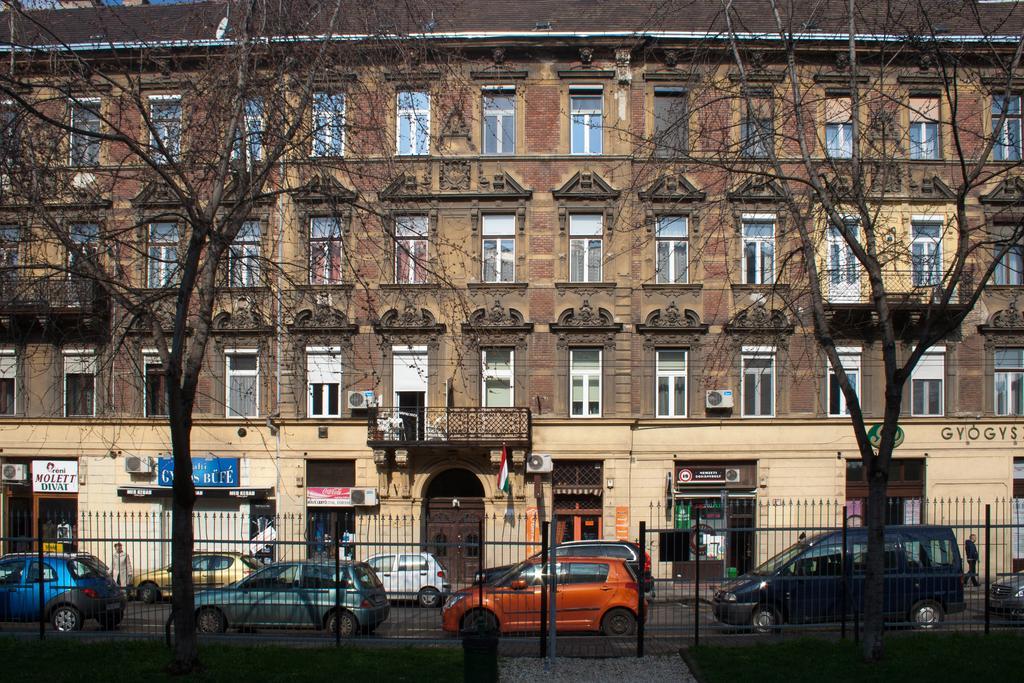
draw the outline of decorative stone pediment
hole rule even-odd
[[[476,176],[474,189],[471,162],[462,160],[446,160],[439,163],[439,191],[432,191],[428,174],[422,179],[411,173],[404,173],[389,184],[380,194],[381,200],[394,202],[443,200],[448,201],[529,200],[533,192],[525,188],[506,172],[500,172],[487,176],[481,173]]]
[[[553,198],[557,200],[576,200],[609,201],[616,200],[621,192],[612,187],[602,178],[598,174],[588,171],[579,171],[561,187],[552,191]]]
[[[402,311],[393,308],[384,313],[374,327],[378,334],[387,335],[432,334],[439,334],[445,332],[445,325],[437,322],[434,315],[427,308],[418,308],[408,302]]]
[[[912,178],[908,184],[910,193],[913,198],[930,199],[951,200],[955,199],[955,193],[937,176],[925,176],[919,179]]]
[[[789,333],[793,331],[793,326],[783,311],[775,309],[768,310],[762,303],[740,310],[725,327],[728,332],[745,332],[759,334],[774,334]]]
[[[979,331],[985,334],[1024,334],[1024,315],[1018,310],[1016,297],[1011,299],[1007,308],[997,311],[990,316],[986,325],[979,326]]]
[[[296,315],[293,322],[289,327],[292,332],[301,333],[354,333],[358,331],[358,326],[350,323],[345,313],[329,305],[325,302],[317,302],[314,307],[301,310]]]
[[[1018,177],[1014,177],[1005,179],[989,192],[981,196],[979,200],[982,204],[995,205],[1007,205],[1024,204],[1024,178]]]
[[[523,188],[513,177],[506,173],[500,172],[491,176],[486,176],[481,173],[478,177],[478,192],[482,195],[489,195],[500,198],[521,199],[531,199],[532,191]]]
[[[643,324],[637,326],[637,331],[642,334],[655,333],[676,333],[685,332],[706,334],[710,326],[701,323],[699,315],[691,309],[680,310],[677,304],[673,300],[665,309],[658,309],[650,313]]]
[[[132,200],[133,205],[140,206],[177,206],[181,203],[179,198],[165,182],[159,181],[154,181],[146,184],[136,196]]]
[[[303,185],[293,193],[295,201],[305,203],[319,203],[350,204],[356,199],[357,193],[353,190],[346,187],[333,176],[322,173],[316,173]]]
[[[682,174],[673,174],[660,177],[645,190],[638,193],[639,198],[643,201],[654,202],[668,202],[701,201],[705,199],[706,194],[700,191]]]
[[[495,330],[532,331],[533,325],[525,321],[523,314],[513,308],[505,308],[499,299],[495,299],[493,305],[488,308],[481,308],[472,313],[468,322],[463,325],[464,331],[477,332]]]
[[[382,200],[398,201],[409,200],[426,200],[431,198],[429,175],[422,179],[413,173],[403,172],[378,194]]]
[[[262,333],[268,330],[269,326],[261,314],[253,306],[251,302],[245,298],[238,300],[233,311],[224,311],[216,315],[213,319],[213,331],[221,333]]]
[[[560,314],[556,323],[550,325],[551,331],[556,333],[578,331],[598,331],[617,332],[622,330],[622,323],[616,323],[611,313],[607,309],[591,307],[588,299],[584,299],[581,305],[577,308],[568,308]]]
[[[785,198],[784,192],[775,180],[758,178],[752,175],[727,194],[729,200],[735,202],[762,203],[775,203],[782,202]]]

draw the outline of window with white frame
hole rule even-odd
[[[997,264],[993,274],[993,281],[995,285],[1008,286],[1019,286],[1024,285],[1024,245],[1018,244],[1008,246]]]
[[[912,416],[940,416],[944,414],[945,347],[932,347],[923,354],[912,372],[911,379],[912,403]]]
[[[570,352],[570,417],[600,417],[602,400],[601,393],[602,350],[597,348],[572,348]]]
[[[571,86],[570,91],[570,121],[571,153],[581,155],[598,155],[603,153],[603,89],[599,86]]]
[[[846,374],[851,389],[859,396],[861,381],[861,349],[857,347],[837,347],[836,351],[839,357],[842,367]],[[840,387],[838,374],[829,363],[828,382],[828,415],[833,416],[848,416],[850,412],[846,398]]]
[[[514,406],[514,350],[509,347],[489,347],[481,349],[482,363],[482,385],[481,389],[482,407],[497,408]]]
[[[995,353],[994,376],[995,398],[994,406],[996,415],[1007,416],[1019,416],[1024,415],[1024,348],[996,348]]]
[[[341,394],[343,374],[343,367],[340,347],[306,347],[308,396],[308,417],[341,417]]]
[[[342,249],[341,220],[337,217],[311,217],[310,222],[309,247],[310,259],[310,283],[316,285],[334,285],[342,282]]]
[[[1021,137],[1022,127],[1021,97],[1014,95],[998,95],[993,98],[991,117],[993,134],[995,141],[992,152],[994,161],[1019,161],[1022,157],[1022,141]]]
[[[16,410],[17,357],[13,349],[0,349],[0,415],[14,415]]]
[[[176,96],[150,96],[149,101],[149,113],[151,129],[150,144],[158,154],[164,156],[167,161],[178,159],[181,149],[182,115],[181,98]]]
[[[750,215],[742,217],[743,263],[743,284],[774,284],[775,226],[775,217],[770,215]]]
[[[569,219],[569,238],[570,266],[569,281],[574,282],[601,282],[603,275],[602,269],[603,255],[603,216],[599,214],[570,214]]]
[[[69,417],[78,416],[95,416],[96,403],[95,388],[97,369],[97,360],[94,352],[90,350],[64,351],[64,414]]]
[[[516,216],[512,214],[484,214],[482,218],[482,250],[483,268],[482,277],[484,282],[515,282],[515,236]]]
[[[0,225],[0,278],[8,279],[17,277],[17,271],[19,264],[19,259],[21,236],[21,231],[17,225]]]
[[[688,351],[684,349],[658,349],[656,353],[656,408],[658,417],[685,417],[687,413],[687,367]]]
[[[847,159],[852,157],[853,141],[852,108],[851,97],[834,97],[825,101],[825,147],[827,156],[836,159]]]
[[[228,258],[228,286],[233,287],[257,287],[260,283],[260,247],[261,233],[259,221],[246,221],[239,230],[229,249]]]
[[[70,164],[77,167],[95,166],[99,164],[100,141],[98,136],[100,132],[100,117],[99,113],[100,101],[96,99],[83,99],[70,101],[71,125],[71,130],[69,142]]]
[[[482,96],[483,120],[483,153],[489,155],[507,155],[515,153],[516,136],[515,99],[515,86],[499,86],[484,88]]]
[[[407,91],[398,91],[397,96],[397,155],[429,155],[430,129],[430,97],[427,92]]]
[[[742,354],[742,379],[743,417],[774,417],[775,379],[775,347],[744,347]]]
[[[315,92],[313,99],[313,156],[322,157],[339,157],[344,155],[345,109],[345,95],[341,93]]]
[[[250,417],[258,415],[259,395],[259,364],[257,350],[229,350],[226,354],[226,417]]]
[[[657,218],[656,235],[656,279],[658,283],[671,284],[684,284],[688,282],[688,218],[684,216],[661,216]]]
[[[178,247],[179,243],[179,234],[177,224],[172,222],[149,223],[147,285],[151,288],[163,288],[171,286],[177,282],[179,263]]]
[[[149,352],[144,352],[143,357],[144,392],[145,413],[146,417],[164,417],[168,415],[167,398],[166,372],[161,360],[154,348]]]
[[[744,116],[741,122],[741,155],[750,158],[768,158],[774,142],[774,118],[772,114],[772,101],[769,95],[761,93],[755,93],[748,96]]]
[[[427,282],[427,251],[428,217],[420,215],[404,215],[395,217],[395,283],[400,284],[418,284]]]
[[[244,157],[247,163],[260,160],[263,156],[264,136],[264,106],[263,99],[259,97],[247,99],[244,104],[241,120],[238,127],[233,147],[233,159],[240,159]]]
[[[912,277],[913,286],[918,287],[940,285],[942,280],[942,266],[941,237],[943,226],[941,219],[925,218],[917,218],[912,221],[912,251],[911,255]]]
[[[932,160],[939,158],[939,99],[935,97],[912,97],[909,102],[910,106],[909,118],[910,128],[909,135],[911,159]]]

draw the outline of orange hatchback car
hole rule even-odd
[[[625,636],[635,632],[639,588],[636,579],[624,560],[611,558],[566,557],[557,564],[556,622],[558,632],[583,631],[598,631],[611,636]],[[539,560],[529,560],[514,567],[495,583],[483,587],[482,604],[479,585],[451,595],[445,603],[442,614],[444,631],[451,633],[476,630],[482,624],[486,630],[497,630],[504,634],[539,631],[543,572]],[[647,613],[647,599],[643,612]]]

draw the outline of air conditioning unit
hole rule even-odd
[[[348,406],[350,410],[364,410],[371,407],[375,407],[377,404],[376,396],[373,391],[348,391]]]
[[[725,409],[733,407],[733,392],[730,390],[708,390],[706,393],[706,408],[711,409]]]
[[[726,468],[724,475],[724,481],[731,483],[736,483],[740,481],[740,470],[736,468]]]
[[[526,472],[535,474],[548,473],[552,472],[553,468],[553,462],[551,454],[543,454],[531,453],[526,462]]]
[[[124,461],[124,468],[127,473],[132,474],[150,474],[153,470],[153,466],[152,459],[146,456],[142,456],[128,455]]]
[[[353,506],[374,506],[378,504],[377,488],[353,488],[351,491],[351,501]]]
[[[2,480],[5,482],[27,482],[29,477],[28,470],[27,464],[13,464],[9,463],[2,466]]]

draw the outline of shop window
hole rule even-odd
[[[895,525],[911,525],[925,522],[925,511],[922,504],[925,488],[925,459],[901,458],[892,460],[889,471],[888,496],[885,505],[884,515],[886,524]],[[864,526],[866,519],[866,503],[869,492],[866,469],[860,459],[846,461],[846,513],[850,526]]]

